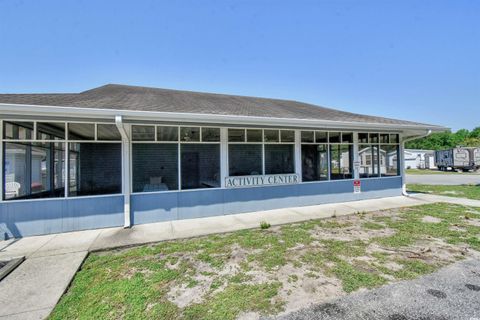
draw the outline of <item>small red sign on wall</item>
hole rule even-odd
[[[354,189],[354,193],[360,193],[361,191],[361,181],[359,180],[354,180],[353,183]]]

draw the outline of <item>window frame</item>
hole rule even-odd
[[[262,171],[260,175],[266,175],[265,164],[265,145],[272,144],[289,145],[293,145],[293,152],[294,156],[293,158],[294,164],[293,162],[294,173],[284,173],[287,174],[298,174],[295,171],[296,165],[295,148],[296,142],[295,136],[297,130],[293,129],[283,128],[276,128],[254,127],[225,127],[227,134],[226,160],[227,176],[225,177],[230,177],[230,173],[229,170],[230,166],[229,159],[229,146],[237,144],[245,145],[250,144],[256,144],[262,146]],[[239,130],[244,130],[244,141],[228,141],[228,129]],[[262,139],[259,141],[248,141],[248,137],[247,130],[260,130]],[[265,130],[270,131],[278,131],[278,141],[265,141]],[[294,137],[293,141],[282,141],[282,131],[293,131]],[[301,174],[300,177],[301,180]]]
[[[56,200],[64,198],[69,198],[73,199],[91,197],[105,197],[123,195],[122,191],[117,193],[94,195],[89,195],[71,196],[69,193],[70,178],[69,180],[70,160],[70,144],[75,143],[122,143],[122,139],[118,140],[97,140],[98,125],[101,124],[115,125],[115,121],[103,121],[71,120],[41,119],[30,120],[30,119],[13,118],[11,119],[0,119],[0,138],[2,153],[2,170],[1,174],[3,178],[0,199],[1,202],[21,201],[52,200]],[[4,155],[4,143],[15,143],[35,145],[35,143],[45,144],[52,143],[50,144],[63,143],[64,159],[64,174],[63,179],[64,189],[63,196],[46,198],[6,199],[5,196]],[[32,135],[30,139],[11,139],[4,137],[5,123],[15,123],[18,122],[28,122],[33,123]],[[73,123],[78,124],[94,124],[94,140],[85,140],[69,139],[68,130],[68,126]],[[38,133],[38,123],[54,123],[63,124],[64,138],[58,139],[42,139]],[[121,189],[124,188],[122,184]]]
[[[160,193],[183,192],[191,192],[200,191],[222,189],[222,184],[221,169],[222,163],[221,132],[222,126],[206,125],[190,125],[186,124],[182,125],[174,123],[169,124],[165,123],[132,123],[130,127],[130,136],[132,136],[132,126],[155,126],[154,140],[135,140],[131,139],[130,144],[177,144],[177,180],[178,188],[174,190],[154,191],[147,191],[145,192],[141,191],[133,192],[133,161],[130,161],[130,172],[132,172],[130,186],[132,191],[131,194],[151,194]],[[184,144],[216,144],[220,145],[220,183],[219,187],[187,189],[182,189],[181,162],[181,146]],[[172,140],[168,141],[158,140],[158,127],[177,127],[177,141]],[[199,141],[185,141],[181,140],[181,128],[190,128],[194,127],[199,129]],[[203,141],[203,128],[208,128],[219,129],[220,132],[219,141]]]

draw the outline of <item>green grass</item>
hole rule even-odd
[[[470,185],[431,185],[413,184],[409,184],[407,187],[408,191],[425,193],[441,195],[479,200],[480,200],[480,186]]]
[[[432,238],[439,239],[451,244],[461,244],[480,251],[480,227],[472,225],[468,221],[480,217],[480,209],[448,204],[431,204],[392,211],[392,216],[373,216],[365,213],[362,217],[354,216],[348,222],[336,219],[318,220],[266,229],[244,230],[232,233],[146,245],[127,249],[90,254],[67,291],[49,318],[56,319],[234,319],[243,312],[257,312],[262,315],[271,315],[283,310],[285,302],[278,297],[283,284],[276,278],[277,270],[288,263],[297,268],[305,268],[304,276],[312,280],[322,274],[337,278],[345,292],[353,292],[361,288],[374,288],[389,282],[391,277],[397,280],[410,279],[429,273],[441,267],[443,263],[406,257],[393,253],[398,249],[405,249],[419,241],[427,241]],[[380,230],[386,226],[395,232],[392,236],[372,238],[368,240],[351,240],[319,239],[314,237],[312,231],[324,230],[334,234],[342,232],[342,227],[360,225],[366,230]],[[168,293],[172,287],[195,288],[202,284],[202,278],[210,277],[203,300],[182,308],[170,301]],[[246,254],[239,262],[237,272],[221,273],[239,247]],[[254,283],[250,270],[263,272],[271,279]],[[367,250],[373,244],[393,251],[371,253]],[[305,281],[295,274],[290,274],[287,279],[288,283],[295,284]],[[421,221],[425,215],[441,219],[440,223],[429,223]],[[390,261],[402,266],[400,270],[392,270],[387,267]],[[210,267],[198,269],[200,264]],[[452,226],[465,230],[452,230]]]

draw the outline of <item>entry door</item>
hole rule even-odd
[[[199,170],[199,154],[196,152],[184,152],[181,159],[182,167],[181,175],[182,179],[182,189],[188,189],[198,187],[200,175]]]

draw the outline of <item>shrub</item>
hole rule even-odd
[[[267,229],[271,227],[271,226],[268,222],[264,221],[263,220],[260,224],[260,228],[263,229]]]

